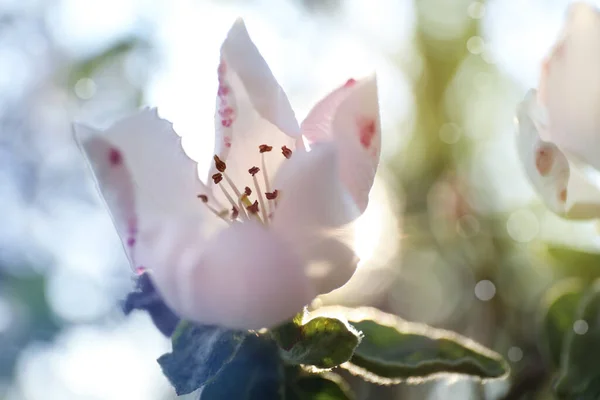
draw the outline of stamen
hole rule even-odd
[[[260,170],[258,167],[254,166],[247,171],[253,176],[257,175],[255,174],[261,171]]]
[[[260,204],[260,208],[262,212],[263,219],[265,224],[268,224],[267,213],[265,206],[264,201],[258,180],[256,176],[256,174],[261,170],[257,167],[255,166],[250,169],[249,168],[249,173],[252,175],[255,188],[258,199],[258,201]]]
[[[246,186],[244,190],[244,192],[246,196],[250,196],[252,194],[252,190],[248,187]]]
[[[273,192],[266,192],[265,195],[268,200],[275,200],[278,196],[278,190],[274,190]]]
[[[219,211],[209,204],[208,203],[208,199],[207,195],[202,194],[197,195],[197,196],[213,214],[220,218],[229,224],[230,224],[230,221],[225,218],[228,214],[228,210],[223,210]]]
[[[231,214],[231,218],[232,220],[236,220],[238,218],[239,214],[238,208],[234,207],[233,206]]]
[[[212,175],[212,178],[215,184],[217,184],[221,182],[223,178],[222,174],[220,173],[216,173]]]
[[[220,172],[224,172],[226,169],[226,163],[220,159],[217,155],[214,155],[214,160],[216,169]]]
[[[259,211],[259,205],[258,201],[253,202],[255,203],[250,204],[252,205],[246,207],[247,210],[252,214],[257,214]]]
[[[290,159],[292,155],[292,150],[290,149],[286,146],[282,146],[282,148],[281,148],[283,156],[287,159]]]
[[[229,185],[232,189],[238,199],[238,203],[239,209],[243,212],[241,213],[243,217],[243,218],[248,219],[248,217],[245,211],[241,201],[242,194],[237,188],[230,177],[225,173],[223,173],[224,177]]]
[[[243,195],[241,198],[241,201],[246,208],[251,205],[252,205],[252,203],[249,199],[247,195]]]
[[[270,152],[272,150],[272,146],[269,146],[265,144],[263,144],[259,146],[259,149],[260,153]]]
[[[261,148],[261,163],[263,174],[263,178],[265,183],[265,187],[267,192],[271,192],[270,182],[266,166],[265,155]],[[269,207],[269,213],[273,213],[273,208],[270,202],[267,202]],[[269,146],[267,146],[267,147],[269,148],[268,152],[269,151],[273,148]],[[260,147],[265,146],[267,145],[263,145]]]
[[[254,217],[259,221],[262,223],[262,221],[259,215],[248,211],[248,214],[246,214],[246,210],[250,210],[249,209],[253,204],[250,200],[248,196],[249,195],[243,194],[241,198],[240,199],[240,203],[243,204],[244,208],[244,215],[247,215],[247,218]],[[258,211],[258,207],[256,211],[257,213]]]

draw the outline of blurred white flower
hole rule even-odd
[[[133,267],[149,270],[166,303],[182,317],[196,322],[237,328],[256,329],[277,324],[292,316],[318,294],[330,292],[347,282],[354,272],[358,261],[352,246],[352,221],[365,210],[379,160],[380,148],[380,124],[376,79],[371,77],[358,81],[351,79],[320,101],[299,126],[286,96],[250,38],[242,21],[238,20],[233,26],[221,48],[221,60],[218,70],[219,85],[217,94],[215,154],[207,186],[198,179],[196,164],[184,154],[179,138],[169,122],[159,118],[155,110],[145,110],[114,125],[104,132],[80,125],[75,127],[78,142],[87,158]]]
[[[551,53],[543,63],[539,91],[531,90],[519,107],[517,115],[518,131],[518,151],[530,181],[550,209],[558,214],[571,218],[600,218],[600,115],[598,111],[600,104],[600,15],[596,9],[584,3],[574,3],[571,7],[562,33]]]

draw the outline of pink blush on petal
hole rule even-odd
[[[370,119],[359,122],[359,132],[360,142],[364,148],[368,149],[371,145],[372,141],[376,134],[376,123],[374,119]]]
[[[344,87],[351,87],[355,85],[357,81],[353,78],[349,78],[344,85]]]

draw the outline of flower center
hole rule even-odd
[[[218,172],[212,175],[213,181],[220,189],[232,208],[219,208],[222,206],[213,204],[207,195],[201,194],[197,196],[208,208],[213,213],[228,223],[247,220],[254,218],[267,226],[276,207],[280,191],[276,189],[272,190],[264,154],[272,151],[273,147],[265,144],[259,145],[259,151],[261,155],[261,167],[253,166],[247,172],[252,176],[254,191],[249,187],[246,186],[243,191],[238,188],[226,172],[227,168],[227,164],[216,155],[213,156],[215,165]],[[286,145],[281,148],[283,156],[287,159],[291,158],[293,152]],[[257,175],[262,172],[265,188],[264,193]],[[253,192],[255,197],[254,202],[252,199]]]

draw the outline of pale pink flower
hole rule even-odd
[[[184,318],[200,323],[217,324],[229,327],[254,329],[272,326],[291,317],[316,296],[342,286],[353,275],[358,261],[352,248],[352,221],[366,209],[380,154],[380,124],[376,81],[374,76],[358,81],[351,79],[320,101],[299,126],[286,96],[250,38],[242,21],[237,20],[222,46],[215,119],[216,135],[215,156],[205,185],[197,176],[197,165],[185,155],[170,123],[158,117],[156,110],[146,109],[115,124],[103,133],[81,125],[75,127],[77,140],[87,158],[133,267],[148,270],[166,303]]]
[[[566,22],[560,37],[550,54],[543,63],[539,91],[531,90],[519,107],[517,117],[519,134],[517,139],[519,154],[531,182],[549,208],[560,215],[571,218],[600,218],[600,89],[600,15],[596,9],[584,3],[574,3],[570,8]]]

